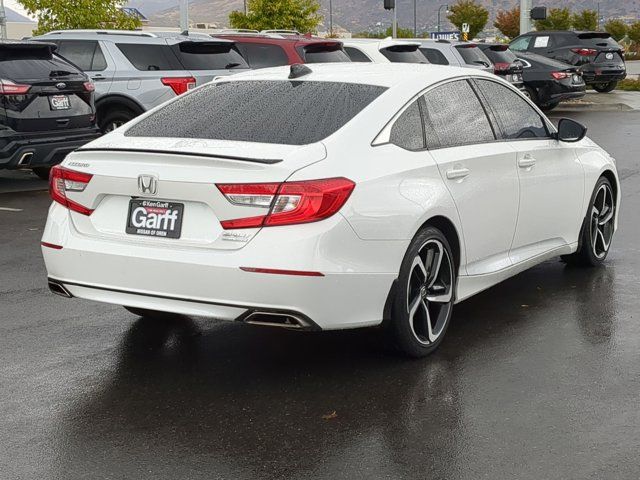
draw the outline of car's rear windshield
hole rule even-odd
[[[126,132],[126,136],[193,138],[298,145],[313,143],[322,140],[338,130],[386,90],[380,86],[337,82],[252,80],[248,81],[229,81],[211,84],[177,99],[134,125]]]
[[[350,57],[345,53],[340,44],[328,45],[319,45],[308,45],[297,50],[305,61],[305,63],[326,63],[347,62],[351,61]]]
[[[396,45],[381,49],[380,51],[390,62],[397,63],[430,63],[419,49],[419,45]]]
[[[474,45],[460,45],[455,47],[458,51],[464,60],[466,64],[475,65],[479,65],[490,66],[490,62],[486,55],[477,47]]]
[[[517,58],[514,53],[505,47],[499,46],[497,47],[492,47],[485,49],[484,54],[494,63],[511,63],[516,62]]]
[[[47,80],[51,77],[80,76],[84,74],[74,66],[55,55],[51,53],[50,49],[39,49],[35,48],[17,49],[4,50],[0,49],[0,73],[2,78],[9,79],[15,81],[40,80]]]
[[[577,35],[580,40],[580,43],[585,45],[592,46],[608,47],[619,48],[619,44],[613,39],[609,33],[603,32],[585,32]]]
[[[191,70],[221,70],[235,68],[248,68],[246,62],[232,44],[223,44],[212,42],[193,42],[189,41],[171,45],[135,43],[134,44],[118,43],[117,46],[125,56],[137,70],[146,71]]]

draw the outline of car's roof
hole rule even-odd
[[[329,38],[309,37],[302,35],[291,35],[263,34],[259,33],[255,34],[237,33],[213,33],[212,37],[217,38],[221,38],[239,42],[253,42],[257,41],[261,43],[288,44],[296,44],[300,45],[315,44],[338,44],[343,43],[338,39]]]
[[[459,40],[436,39],[428,38],[421,39],[414,39],[414,40],[423,44],[451,45],[455,46],[462,45],[473,45],[477,47],[478,43],[474,42]]]
[[[311,72],[296,78],[297,81],[324,81],[354,83],[392,87],[415,84],[424,87],[451,78],[474,75],[496,78],[493,74],[486,73],[461,67],[453,67],[428,64],[406,63],[371,63],[345,62],[341,63],[313,64],[306,65]],[[287,66],[261,69],[220,78],[219,81],[271,80],[287,80],[292,68]]]
[[[370,45],[374,45],[381,49],[396,45],[419,45],[419,42],[414,40],[396,39],[389,37],[382,39],[362,38],[358,38],[344,39],[342,40],[344,44],[353,44]]]
[[[205,42],[209,41],[214,42],[226,42],[233,43],[229,40],[214,38],[207,39],[200,36],[194,37],[190,37],[179,33],[165,32],[160,32],[156,34],[152,32],[138,31],[98,30],[60,30],[49,32],[41,36],[33,37],[34,39],[43,40],[54,40],[58,38],[62,38],[78,40],[103,40],[112,41],[116,43],[166,43],[188,41]]]

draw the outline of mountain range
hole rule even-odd
[[[331,0],[334,27],[341,27],[351,32],[355,32],[385,28],[391,24],[392,13],[383,9],[383,0]],[[228,16],[231,11],[244,9],[244,0],[190,0],[189,12],[191,23],[204,23],[215,24],[220,28],[228,26]],[[640,0],[603,0],[599,2],[592,0],[567,0],[544,3],[548,8],[559,7],[569,7],[574,11],[599,8],[604,21],[610,18],[637,16],[640,11]],[[130,0],[129,5],[139,8],[150,20],[152,26],[169,26],[174,27],[179,25],[179,0]],[[448,0],[415,0],[416,12],[416,21],[418,30],[433,30],[437,22],[437,12],[440,5],[446,4]],[[397,0],[398,22],[401,27],[413,28],[414,16],[414,0]],[[520,3],[507,0],[479,0],[490,10],[490,26],[497,12],[501,9],[509,9]],[[328,29],[330,0],[320,0],[321,12],[325,19],[324,27],[319,30]],[[443,6],[442,11],[442,30],[449,28]]]

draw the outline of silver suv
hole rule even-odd
[[[233,41],[218,39],[186,36],[173,33],[155,33],[138,31],[88,30],[71,30],[67,31],[55,31],[33,38],[57,44],[59,55],[70,61],[88,74],[96,85],[95,94],[98,123],[103,132],[111,131],[140,114],[196,86],[207,82],[218,76],[234,73],[250,68],[236,49]]]
[[[490,73],[494,73],[494,67],[492,63],[489,59],[476,44],[468,42],[442,39],[435,40],[431,39],[415,39],[421,43],[419,49],[431,64],[450,65],[479,69]]]

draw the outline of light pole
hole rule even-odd
[[[329,29],[329,36],[332,37],[333,37],[333,30],[332,11],[332,0],[329,0],[329,8],[330,18],[329,20],[330,24]]]
[[[440,5],[439,9],[438,7],[437,24],[437,31],[440,32],[441,30],[441,9],[444,7],[446,10],[447,13],[449,10],[448,5],[444,4],[446,5]]]
[[[397,38],[397,4],[395,4],[393,10],[393,21],[392,34],[392,38]]]
[[[413,4],[414,10],[414,34],[414,38],[417,38],[417,0],[414,0]]]
[[[247,9],[247,0],[244,0],[244,13],[246,16],[248,12]]]

